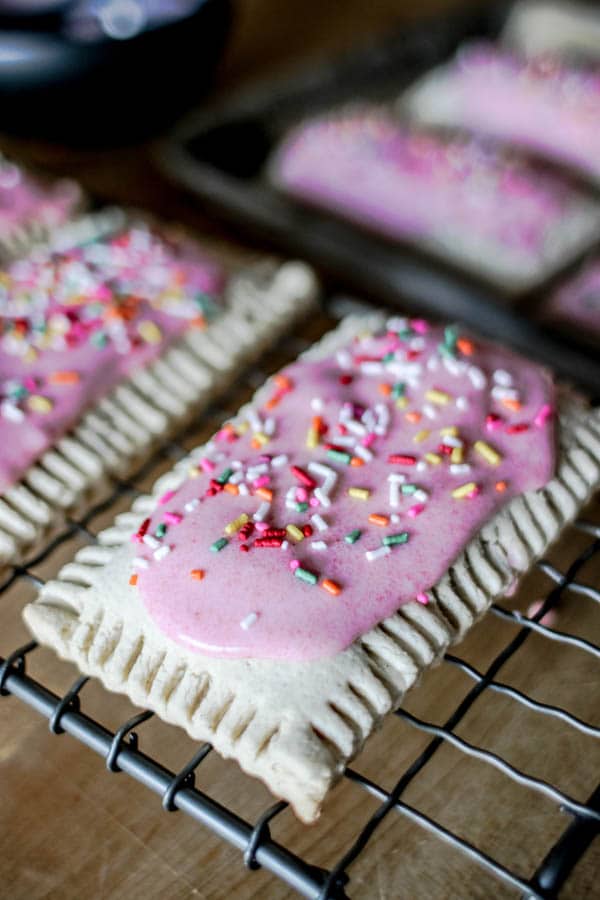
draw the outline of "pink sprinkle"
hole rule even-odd
[[[476,486],[473,490],[466,495],[468,499],[472,499],[478,496],[481,492],[480,486]]]
[[[553,414],[553,408],[548,404],[544,404],[540,409],[534,419],[534,424],[539,427],[542,427]]]
[[[23,378],[23,383],[27,390],[31,392],[35,391],[37,388],[36,380],[31,376],[27,376]]]
[[[264,473],[252,482],[252,486],[255,488],[267,487],[270,482],[270,477]]]
[[[295,495],[298,502],[306,502],[308,498],[308,491],[304,488],[298,488]]]
[[[163,517],[164,521],[170,524],[177,524],[182,521],[183,517],[180,513],[167,511]]]
[[[423,605],[428,605],[429,601],[429,599],[426,593],[424,592],[419,592],[416,596],[416,600]]]
[[[131,537],[131,541],[134,542],[138,543],[142,543],[142,536],[138,533],[133,533]]]
[[[407,511],[407,515],[414,518],[422,513],[425,509],[425,505],[421,503],[411,506]]]
[[[361,440],[362,445],[366,447],[370,447],[376,438],[376,433],[371,432],[364,436]]]
[[[500,429],[503,425],[503,421],[501,417],[494,414],[489,414],[486,418],[486,424],[485,426],[487,431],[490,432]]]
[[[216,463],[215,463],[207,458],[201,458],[199,462],[199,468],[206,472],[210,472],[214,471],[216,467]]]
[[[419,319],[412,319],[410,323],[413,330],[419,334],[423,335],[428,332],[428,324],[425,320]]]
[[[300,561],[296,559],[292,559],[289,564],[289,568],[293,571],[300,567]]]
[[[319,506],[320,506],[319,500],[315,497],[314,496],[309,499],[309,505],[311,508],[315,508]]]
[[[539,623],[547,627],[552,627],[556,624],[557,616],[555,609],[549,609],[542,617],[539,621]],[[532,603],[527,610],[527,615],[529,618],[533,618],[544,604],[544,600],[539,600]]]
[[[257,531],[262,532],[267,530],[271,527],[270,526],[267,522],[263,521],[259,521],[254,523]]]
[[[175,490],[171,490],[166,492],[157,500],[160,505],[164,505],[172,499],[175,494]]]

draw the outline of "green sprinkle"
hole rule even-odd
[[[333,450],[328,450],[328,457],[334,461],[341,462],[346,464],[350,464],[352,458],[351,454],[343,451]]]
[[[389,362],[394,360],[395,356],[395,352],[387,352],[382,358],[382,362],[385,363]]]
[[[406,387],[405,383],[399,382],[394,384],[392,390],[392,395],[394,399],[397,399],[404,396],[405,394]]]
[[[217,479],[216,479],[218,483],[223,485],[228,482],[234,471],[232,468],[227,468],[219,475]]]
[[[439,344],[438,347],[439,354],[448,358],[456,358],[456,352],[454,348],[443,344]]]
[[[301,580],[312,585],[316,584],[318,580],[318,576],[314,573],[301,567],[297,567],[294,571],[294,575]]]
[[[295,506],[296,511],[300,512],[304,512],[309,509],[309,504],[306,502],[297,502],[296,501]]]
[[[399,338],[403,339],[407,339],[415,335],[415,333],[412,328],[406,327],[397,332]]]
[[[455,346],[459,336],[458,331],[455,326],[446,326],[444,330],[444,342],[446,346],[453,349]]]
[[[382,541],[383,545],[390,546],[407,543],[409,539],[408,531],[395,534],[389,535],[384,537]]]
[[[345,535],[344,539],[346,543],[353,544],[361,537],[362,531],[358,529],[356,529]]]
[[[210,546],[210,550],[216,553],[221,551],[228,543],[227,537],[222,537],[217,540]]]
[[[417,485],[408,483],[410,484],[401,484],[401,493],[405,495],[410,495],[414,494],[417,490]]]
[[[163,538],[167,531],[167,525],[164,523],[159,523],[156,528],[155,532],[155,536],[158,538]]]
[[[97,331],[92,334],[90,338],[90,342],[95,346],[99,348],[105,347],[108,342],[108,337],[105,332]]]

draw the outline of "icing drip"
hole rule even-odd
[[[81,418],[82,412],[104,396],[132,370],[153,360],[189,326],[202,327],[217,308],[214,299],[223,279],[218,268],[204,259],[194,244],[173,245],[144,227],[136,227],[109,239],[99,240],[57,253],[35,252],[0,273],[0,490],[16,482],[36,459]]]
[[[471,539],[506,501],[522,492],[543,486],[553,474],[553,386],[546,372],[502,347],[478,345],[452,328],[430,328],[422,321],[393,319],[384,335],[366,336],[323,361],[299,360],[273,379],[273,393],[261,409],[251,409],[244,421],[225,425],[212,440],[180,489],[166,493],[132,539],[132,581],[155,624],[170,638],[192,651],[223,657],[257,657],[302,660],[334,655],[408,601],[429,602],[429,592]]]

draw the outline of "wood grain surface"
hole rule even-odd
[[[101,759],[67,735],[52,736],[44,719],[12,697],[0,698],[0,897],[13,900],[160,900],[284,899],[295,894],[265,871],[245,871],[240,854],[181,813],[165,814],[157,797],[125,775],[109,775]],[[404,799],[527,878],[571,820],[553,804],[490,767],[445,744],[407,790]],[[224,94],[250,80],[287,69],[299,61],[340,51],[402,19],[447,7],[449,0],[421,0],[418,6],[393,0],[328,2],[321,0],[238,0],[235,30],[219,76],[218,89]],[[351,870],[350,897],[420,900],[509,898],[517,895],[434,837],[393,811]],[[496,752],[519,768],[549,781],[583,802],[599,780],[600,749],[591,739],[489,690],[475,703],[456,731],[460,736]],[[188,198],[161,178],[152,164],[150,145],[97,153],[3,138],[1,144],[21,158],[75,178],[104,201],[139,205],[216,237],[236,240],[237,234],[207,221]],[[598,662],[587,654],[532,635],[500,673],[500,679],[542,701],[563,706],[598,726]],[[331,867],[347,849],[378,804],[355,786],[345,781],[334,790],[318,825],[307,829],[286,810],[272,826],[273,837],[316,865]],[[428,742],[427,736],[391,715],[354,765],[357,770],[389,789]],[[211,754],[198,771],[196,785],[252,822],[272,801],[264,787]],[[440,725],[472,686],[472,680],[446,662],[428,674],[408,699],[406,709]],[[141,748],[176,771],[193,755],[195,747],[185,734],[153,719],[139,730]],[[490,615],[474,628],[457,652],[481,671],[517,631],[516,627]],[[28,639],[19,612],[34,590],[21,579],[0,599],[0,656]],[[556,627],[600,641],[600,611],[591,599],[570,593],[559,610]],[[129,701],[90,682],[83,691],[83,709],[114,730],[134,712]],[[562,895],[572,900],[599,897],[600,843],[597,839],[569,879]],[[62,694],[76,677],[76,670],[43,648],[32,655],[30,673]],[[550,589],[549,578],[535,572],[506,604],[522,610]],[[73,538],[35,569],[39,577],[50,578],[82,542]],[[586,543],[580,534],[570,530],[549,557],[564,566]],[[223,405],[232,411],[249,396],[254,385],[243,381]],[[222,414],[218,412],[184,440],[189,447],[212,431]],[[594,559],[579,576],[588,584],[600,584],[600,559]],[[98,532],[127,501],[92,521],[92,530]],[[144,490],[168,464],[165,460],[135,485]],[[265,373],[279,367],[283,357],[273,354],[263,363]],[[324,323],[312,322],[306,335],[314,338]],[[598,505],[587,514],[600,522]]]

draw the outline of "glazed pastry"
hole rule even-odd
[[[526,148],[557,162],[573,167],[596,183],[600,182],[600,66],[577,67],[561,62],[558,57],[545,56],[527,60],[493,44],[479,43],[463,47],[452,62],[425,75],[400,101],[400,106],[422,124],[466,129]]]
[[[0,260],[22,253],[33,243],[42,239],[54,228],[65,223],[81,211],[83,204],[82,190],[72,181],[64,179],[53,183],[43,183],[26,172],[19,166],[0,155]]]
[[[542,280],[587,247],[600,232],[599,206],[561,177],[527,161],[514,152],[504,151],[471,139],[449,138],[409,128],[375,107],[348,111],[304,122],[284,139],[271,162],[270,176],[277,186],[297,199],[350,219],[389,238],[415,245],[494,282],[504,290],[523,290]]]
[[[259,777],[307,823],[316,820],[327,792],[387,712],[396,707],[424,670],[533,565],[600,484],[600,415],[555,386],[549,372],[501,347],[482,343],[454,327],[429,326],[425,321],[375,315],[349,318],[294,364],[270,379],[238,416],[157,482],[152,495],[140,498],[99,537],[99,545],[83,549],[23,612],[34,637],[137,704],[151,709]]]
[[[109,476],[125,476],[150,448],[191,417],[307,308],[314,295],[314,283],[309,270],[298,263],[243,271],[232,278],[190,238],[140,222],[128,222],[120,211],[107,211],[55,234],[52,243],[9,265],[0,275],[0,492],[0,563],[11,563],[34,551],[49,529],[60,527],[61,515],[96,499],[109,484]]]
[[[554,292],[545,303],[541,311],[543,318],[564,326],[584,337],[590,337],[600,342],[600,257],[596,254],[589,259],[580,271]]]

